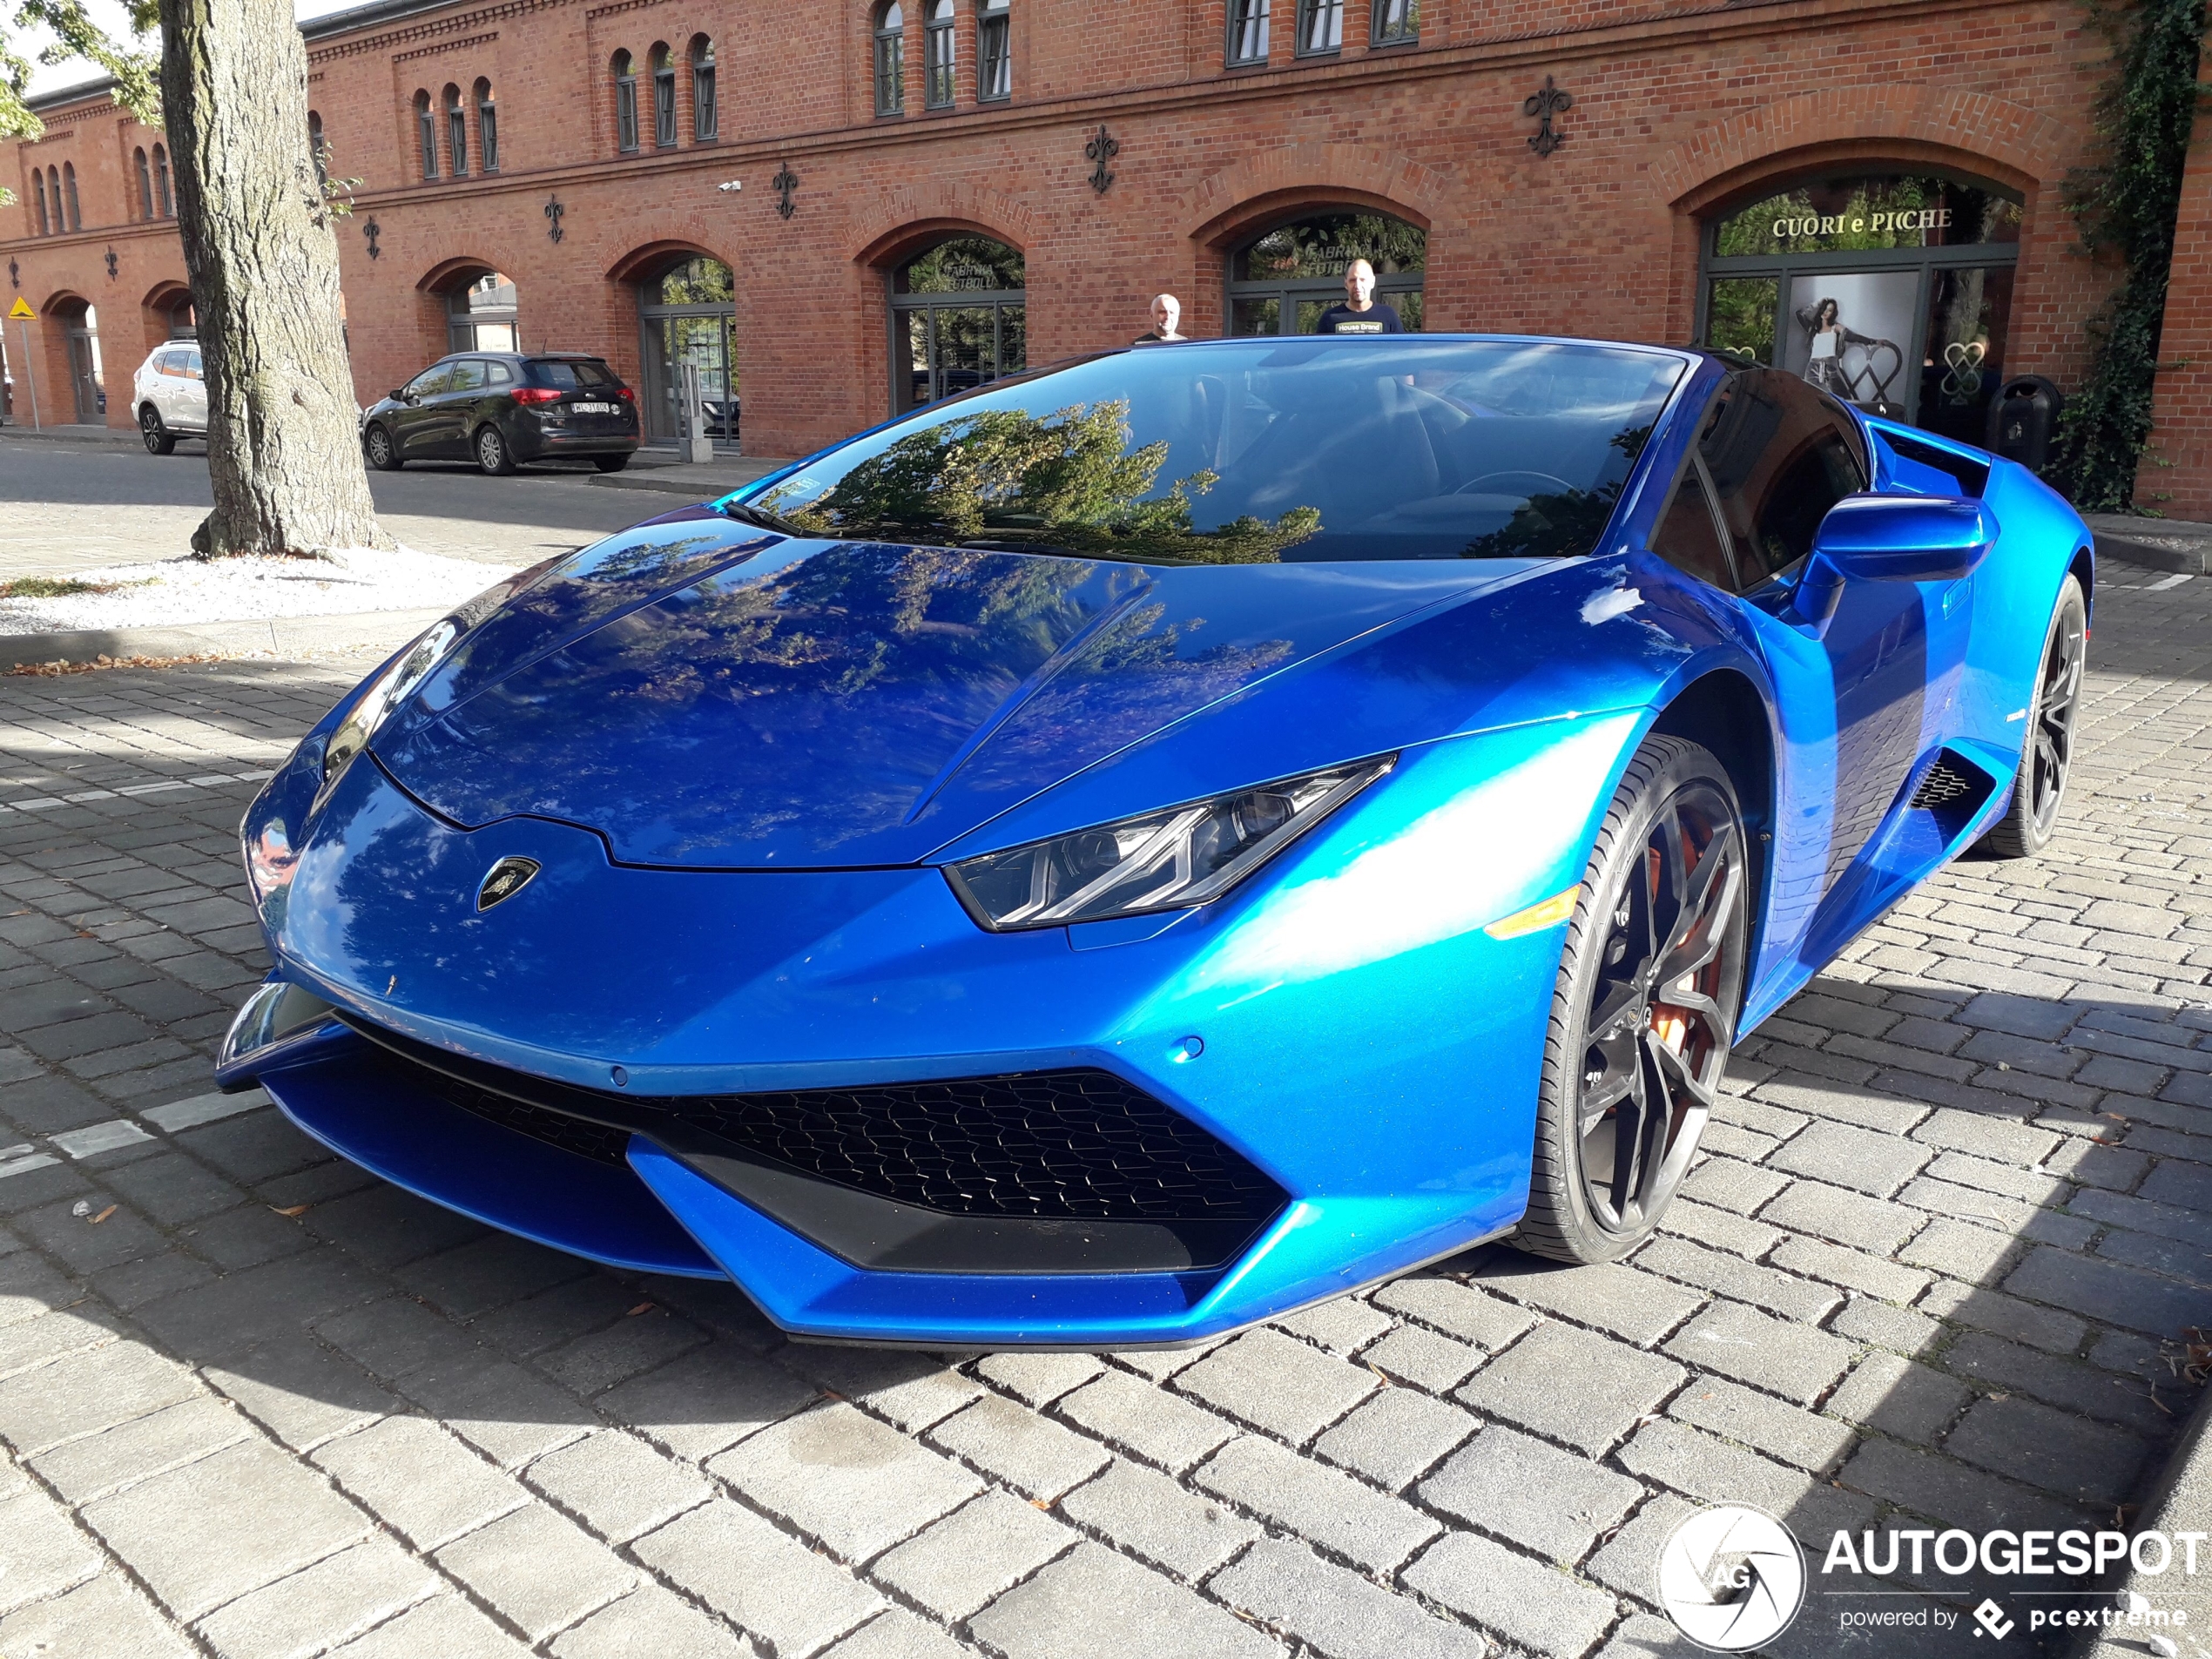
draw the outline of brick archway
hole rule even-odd
[[[1882,86],[1838,86],[1759,106],[1698,132],[1660,157],[1646,175],[1656,200],[1686,212],[1697,212],[1729,195],[1781,174],[1814,167],[1829,159],[1922,161],[1974,171],[2032,197],[2078,160],[2086,139],[2080,131],[2047,115],[1993,96],[1924,84],[1907,83]]]
[[[886,190],[853,215],[857,223],[875,227],[847,255],[857,266],[881,268],[889,266],[927,242],[954,234],[981,233],[1028,253],[1038,244],[1039,230],[1028,207],[990,189],[965,181],[934,181]]]

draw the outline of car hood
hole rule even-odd
[[[1362,635],[1527,568],[1505,563],[1154,567],[1042,555],[780,538],[696,509],[605,542],[536,584],[491,619],[373,746],[393,778],[435,813],[468,827],[523,814],[595,829],[622,863],[683,867],[823,868],[911,864],[1053,786],[1208,707]]]

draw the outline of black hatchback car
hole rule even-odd
[[[639,445],[640,429],[635,394],[602,359],[579,354],[536,354],[469,352],[446,356],[365,412],[361,439],[370,466],[393,471],[412,460],[473,460],[484,474],[509,474],[522,462],[565,456],[590,457],[602,472],[622,469]]]

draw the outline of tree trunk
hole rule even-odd
[[[289,0],[160,0],[164,121],[175,162],[178,218],[193,300],[208,395],[208,454],[215,508],[192,538],[201,556],[243,554],[318,555],[332,550],[391,545],[376,524],[358,437],[356,410],[342,333],[337,247],[308,140],[306,55]]]

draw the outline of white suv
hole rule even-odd
[[[172,454],[179,435],[205,437],[209,417],[200,348],[191,341],[172,341],[152,351],[135,374],[134,394],[138,421],[146,448],[154,455]]]

